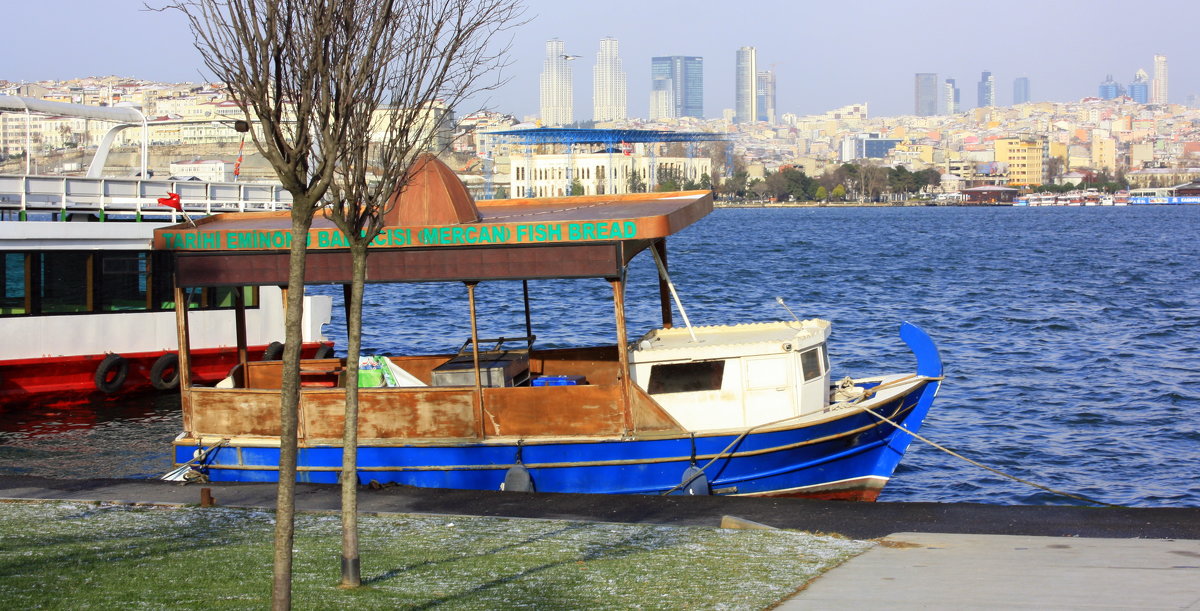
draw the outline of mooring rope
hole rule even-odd
[[[861,407],[864,411],[923,442],[950,455],[976,466],[996,474],[1033,487],[1058,495],[1098,505],[1113,507],[1127,507],[1124,505],[1111,503],[1091,498],[1083,495],[1071,493],[1059,490],[1009,474],[969,458],[918,434],[868,407]]]

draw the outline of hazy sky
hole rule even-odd
[[[660,55],[700,55],[705,61],[705,115],[715,118],[733,105],[734,59],[738,46],[756,46],[760,68],[777,71],[777,112],[816,113],[847,104],[869,101],[872,116],[912,114],[914,72],[933,72],[958,81],[964,107],[974,107],[979,73],[989,69],[996,77],[997,104],[1011,104],[1013,78],[1029,76],[1033,100],[1070,101],[1093,95],[1108,73],[1126,85],[1139,67],[1152,74],[1152,55],[1163,52],[1170,62],[1170,101],[1180,103],[1200,90],[1200,64],[1196,31],[1200,9],[1198,0],[1095,1],[1025,0],[825,1],[611,0],[526,0],[528,23],[519,29],[513,41],[508,85],[491,95],[490,108],[522,116],[538,113],[538,83],[546,39],[563,39],[568,53],[583,56],[574,62],[576,119],[591,118],[592,68],[601,37],[617,37],[628,78],[629,114],[647,116],[650,57]],[[8,5],[4,60],[0,61],[0,78],[14,81],[70,78],[113,74],[165,81],[203,81],[202,66],[184,22],[177,14],[144,12],[142,0],[14,0]]]

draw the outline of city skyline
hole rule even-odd
[[[901,5],[881,4],[868,11],[848,4],[803,6],[775,0],[763,0],[756,11],[736,11],[727,2],[662,0],[651,4],[617,0],[593,18],[578,19],[558,2],[528,0],[528,23],[514,30],[505,84],[477,104],[521,117],[539,115],[539,77],[546,39],[557,38],[585,58],[572,84],[579,100],[592,100],[593,88],[590,72],[596,41],[609,35],[621,41],[621,54],[628,76],[628,116],[647,117],[649,108],[651,57],[681,55],[704,58],[704,116],[714,118],[735,107],[733,86],[736,48],[754,45],[760,58],[769,57],[775,74],[778,114],[816,114],[848,104],[869,103],[872,116],[912,114],[912,74],[928,71],[972,85],[983,68],[990,70],[1000,84],[1025,76],[1037,85],[1034,101],[1070,101],[1096,95],[1096,85],[1109,73],[1125,84],[1139,68],[1152,73],[1156,53],[1171,58],[1170,103],[1181,103],[1200,91],[1200,63],[1193,60],[1189,19],[1164,19],[1156,23],[1153,35],[1137,35],[1114,24],[1114,15],[1127,9],[1116,2],[1064,2],[1047,5],[1029,0],[1012,0],[1005,12],[991,11],[987,6],[932,0],[918,12]],[[9,33],[10,48],[39,50],[0,68],[0,78],[12,81],[56,80],[113,74],[160,81],[204,81],[203,63],[179,14],[142,10],[142,0],[112,0],[103,4],[68,0],[52,11],[26,2],[7,7],[11,22],[23,24]],[[1155,5],[1156,14],[1185,16],[1196,12],[1191,2],[1167,0]],[[1021,30],[1024,43],[1017,49],[1000,44],[1011,31]],[[1011,103],[1009,87],[998,87],[996,103],[1002,107]],[[586,117],[576,108],[576,121]]]

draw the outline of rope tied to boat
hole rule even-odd
[[[1009,479],[1061,496],[1074,499],[1093,504],[1110,507],[1127,507],[1123,505],[1103,501],[1085,496],[1055,489],[1002,471],[974,460],[937,443],[913,431],[885,416],[876,412],[871,407],[859,406],[866,412],[884,422],[939,450],[968,463]]]

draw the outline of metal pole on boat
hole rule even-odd
[[[626,330],[624,299],[624,283],[622,278],[610,279],[613,291],[614,305],[616,318],[617,344],[619,363],[618,382],[621,388],[621,404],[625,433],[629,434],[633,429],[633,422],[630,404],[628,341]]]
[[[477,327],[475,292],[475,288],[478,282],[465,282],[468,292],[469,306],[475,386],[475,394],[477,402],[477,411],[475,415],[477,436],[481,439],[485,436],[483,420],[484,403],[481,377],[478,342],[479,341]]]
[[[660,275],[659,280],[660,305],[661,307],[662,325],[665,330],[673,327],[673,323],[670,296],[670,289],[664,276]],[[667,252],[666,247],[666,239],[664,238],[654,243],[652,247],[657,255],[662,259],[664,269],[668,266]]]
[[[676,304],[680,311],[682,317],[694,343],[699,341],[693,329],[688,316],[674,286],[673,282],[671,281],[663,260],[660,257],[657,248],[650,248],[658,269],[661,279],[665,281]]]

